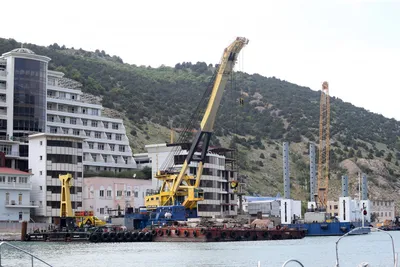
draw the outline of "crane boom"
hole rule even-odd
[[[199,187],[200,180],[205,159],[215,120],[225,86],[236,62],[238,54],[245,45],[249,43],[247,38],[238,37],[224,52],[220,63],[211,94],[205,113],[200,125],[200,130],[191,146],[190,150],[174,185],[172,191],[176,192],[184,176],[191,161],[195,160],[199,162],[198,167],[195,186]],[[194,153],[203,137],[204,139],[200,158],[194,158]]]
[[[224,50],[213,85],[209,101],[202,120],[200,124],[200,128],[195,137],[192,143],[188,153],[178,174],[171,174],[161,171],[157,173],[156,178],[163,181],[161,188],[160,193],[156,195],[146,197],[146,208],[170,205],[176,205],[177,199],[186,197],[182,204],[185,208],[190,209],[197,207],[197,202],[204,199],[202,191],[198,189],[210,140],[214,125],[217,112],[219,107],[223,92],[229,77],[232,72],[239,53],[244,46],[248,44],[248,39],[239,36],[235,41]],[[194,177],[187,175],[189,164],[194,161],[198,162],[195,181],[193,185]],[[202,141],[201,155],[194,155],[198,148]]]
[[[328,82],[324,82],[322,86],[321,94],[320,107],[320,115],[319,138],[319,151],[318,174],[318,198],[317,207],[326,209],[328,197],[329,175],[329,167],[330,145],[330,110],[329,91],[329,87]]]

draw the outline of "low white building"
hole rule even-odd
[[[383,222],[386,220],[394,220],[395,218],[395,204],[393,200],[372,200],[370,201],[371,207],[371,213],[375,218],[375,222]]]
[[[0,221],[5,222],[15,222],[30,221],[30,209],[36,207],[31,204],[30,197],[30,192],[32,187],[30,178],[31,174],[26,172],[4,167],[0,167]]]
[[[102,177],[86,177],[84,180],[83,195],[83,206],[84,210],[93,211],[94,215],[102,219],[110,215],[118,215],[118,206],[122,215],[126,208],[139,208],[140,206],[144,206],[144,200],[147,193],[150,193],[152,186],[151,180],[147,180],[128,178]]]

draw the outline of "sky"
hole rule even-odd
[[[66,1],[28,0],[5,0],[2,4],[2,24],[0,28],[0,37],[46,46],[55,43],[85,50],[104,50],[111,55],[119,55],[126,63],[156,67],[162,65],[173,66],[179,62],[195,62],[218,63],[224,49],[239,35],[250,39],[249,45],[241,52],[236,70],[278,78],[316,90],[320,90],[323,81],[329,81],[330,94],[367,110],[400,120],[400,87],[396,76],[400,70],[400,1],[325,0],[313,1],[226,0],[183,1],[179,0],[148,0],[80,1],[72,0]]]

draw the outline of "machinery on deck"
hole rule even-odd
[[[75,226],[82,227],[85,225],[90,226],[102,226],[107,223],[99,219],[93,215],[93,211],[76,211],[74,215],[72,211],[72,206],[70,193],[71,187],[73,183],[73,176],[69,173],[64,175],[58,175],[61,182],[61,189],[60,212],[60,228],[65,227],[71,229],[77,227]]]
[[[153,211],[149,219],[151,221],[159,221],[161,217],[166,219],[181,220],[197,217],[197,202],[204,200],[204,192],[199,187],[207,152],[208,152],[209,144],[213,130],[216,116],[225,87],[234,67],[239,53],[245,45],[249,42],[247,38],[238,37],[232,44],[225,49],[214,79],[210,96],[205,112],[196,135],[191,145],[188,153],[179,171],[176,171],[168,165],[167,169],[157,172],[156,177],[161,181],[161,185],[159,193],[154,195],[145,196],[145,206],[148,211]],[[190,162],[198,162],[197,168],[195,176],[187,175]],[[146,216],[141,216],[144,214],[140,214],[142,223]],[[200,151],[200,155],[195,153]]]

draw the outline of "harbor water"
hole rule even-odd
[[[95,243],[15,242],[11,243],[32,253],[55,267],[84,266],[121,266],[170,267],[174,266],[203,267],[218,267],[222,266],[239,267],[256,267],[259,261],[262,267],[280,267],[287,259],[296,259],[302,262],[305,267],[333,267],[335,263],[335,243],[339,237],[307,237],[299,240],[261,241],[218,243],[161,243],[157,242],[149,243]],[[372,233],[368,235],[346,237],[339,243],[340,267],[354,267],[363,262],[369,262],[372,267],[389,267],[393,266],[391,241],[388,235],[381,233]],[[2,246],[1,266],[30,266],[30,257],[14,250]],[[390,232],[394,238],[396,253],[400,248],[400,232]],[[37,261],[34,261],[34,266],[46,266]],[[286,266],[299,266],[294,263],[290,263]]]

